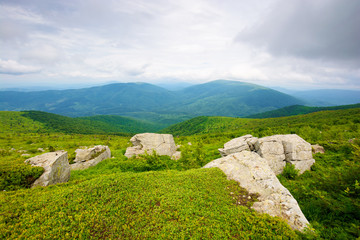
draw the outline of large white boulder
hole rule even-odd
[[[296,169],[298,169],[300,174],[307,170],[310,170],[311,166],[316,162],[312,157],[312,149],[311,144],[307,142],[296,134],[290,134],[286,135],[276,135],[264,137],[259,139],[250,135],[246,135],[238,138],[233,139],[224,144],[224,148],[218,150],[223,157],[237,152],[248,151],[253,151],[257,153],[262,157],[266,159],[270,167],[276,175],[282,173],[283,170],[287,162],[294,165]]]
[[[98,145],[96,146],[91,148],[79,149],[76,150],[76,156],[74,162],[76,163],[69,165],[71,166],[71,170],[81,170],[89,168],[89,167],[97,165],[100,162],[111,157],[111,152],[108,146]]]
[[[141,134],[137,134],[133,136],[130,140],[134,147],[128,147],[126,151],[125,156],[129,158],[133,156],[144,154],[146,152],[151,155],[154,149],[158,155],[164,155],[173,156],[176,152],[177,148],[175,144],[173,136],[169,134],[143,133]]]
[[[28,159],[24,162],[29,163],[33,166],[44,167],[44,172],[32,185],[32,187],[39,186],[46,186],[61,183],[67,182],[70,178],[70,166],[68,161],[67,152],[65,151],[58,151],[54,152],[51,152],[40,155]]]
[[[292,229],[302,231],[309,223],[297,203],[289,191],[280,183],[275,174],[269,165],[267,160],[259,156],[257,153],[248,151],[242,151],[213,161],[204,166],[204,168],[218,167],[227,175],[228,179],[235,180],[250,193],[258,193],[259,197],[258,198],[259,202],[255,202],[252,207],[255,210],[261,213],[266,213],[272,216],[277,216],[283,218],[290,225]]]

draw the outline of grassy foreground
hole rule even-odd
[[[91,173],[91,179],[85,179],[83,170],[81,177],[75,172],[72,180],[66,184],[0,193],[0,238],[5,239],[294,239],[298,236],[280,219],[258,214],[244,206],[239,205],[239,200],[245,193],[236,182],[227,180],[225,175],[219,169],[195,169],[181,172],[177,171],[170,171],[135,173],[126,173],[116,172],[107,175],[95,174]]]

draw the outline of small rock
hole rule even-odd
[[[171,157],[171,159],[175,160],[179,160],[181,157],[181,152],[180,151],[176,151]]]
[[[314,154],[319,153],[324,154],[325,152],[325,151],[324,147],[321,146],[317,144],[315,145],[311,145],[312,149],[312,153]]]
[[[46,151],[42,148],[38,148],[37,151],[42,152]]]

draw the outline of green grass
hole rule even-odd
[[[125,239],[294,239],[298,236],[280,219],[258,214],[244,206],[238,205],[232,195],[244,192],[236,182],[226,180],[226,176],[219,169],[200,169],[182,172],[172,171],[137,173],[115,173],[107,175],[99,175],[89,180],[81,181],[80,180],[45,188],[40,188],[1,193],[0,203],[1,221],[0,226],[2,239],[108,239],[112,238]]]

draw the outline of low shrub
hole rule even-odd
[[[295,168],[295,165],[288,163],[286,163],[286,166],[285,166],[283,171],[282,174],[286,179],[292,179],[292,180],[296,178],[298,176],[299,170]]]
[[[16,190],[22,188],[26,188],[30,187],[33,182],[38,178],[39,178],[44,171],[45,170],[41,167],[33,167],[29,165],[23,165],[17,164],[9,168],[1,168],[0,171],[0,190],[5,190],[7,191],[12,190]]]

